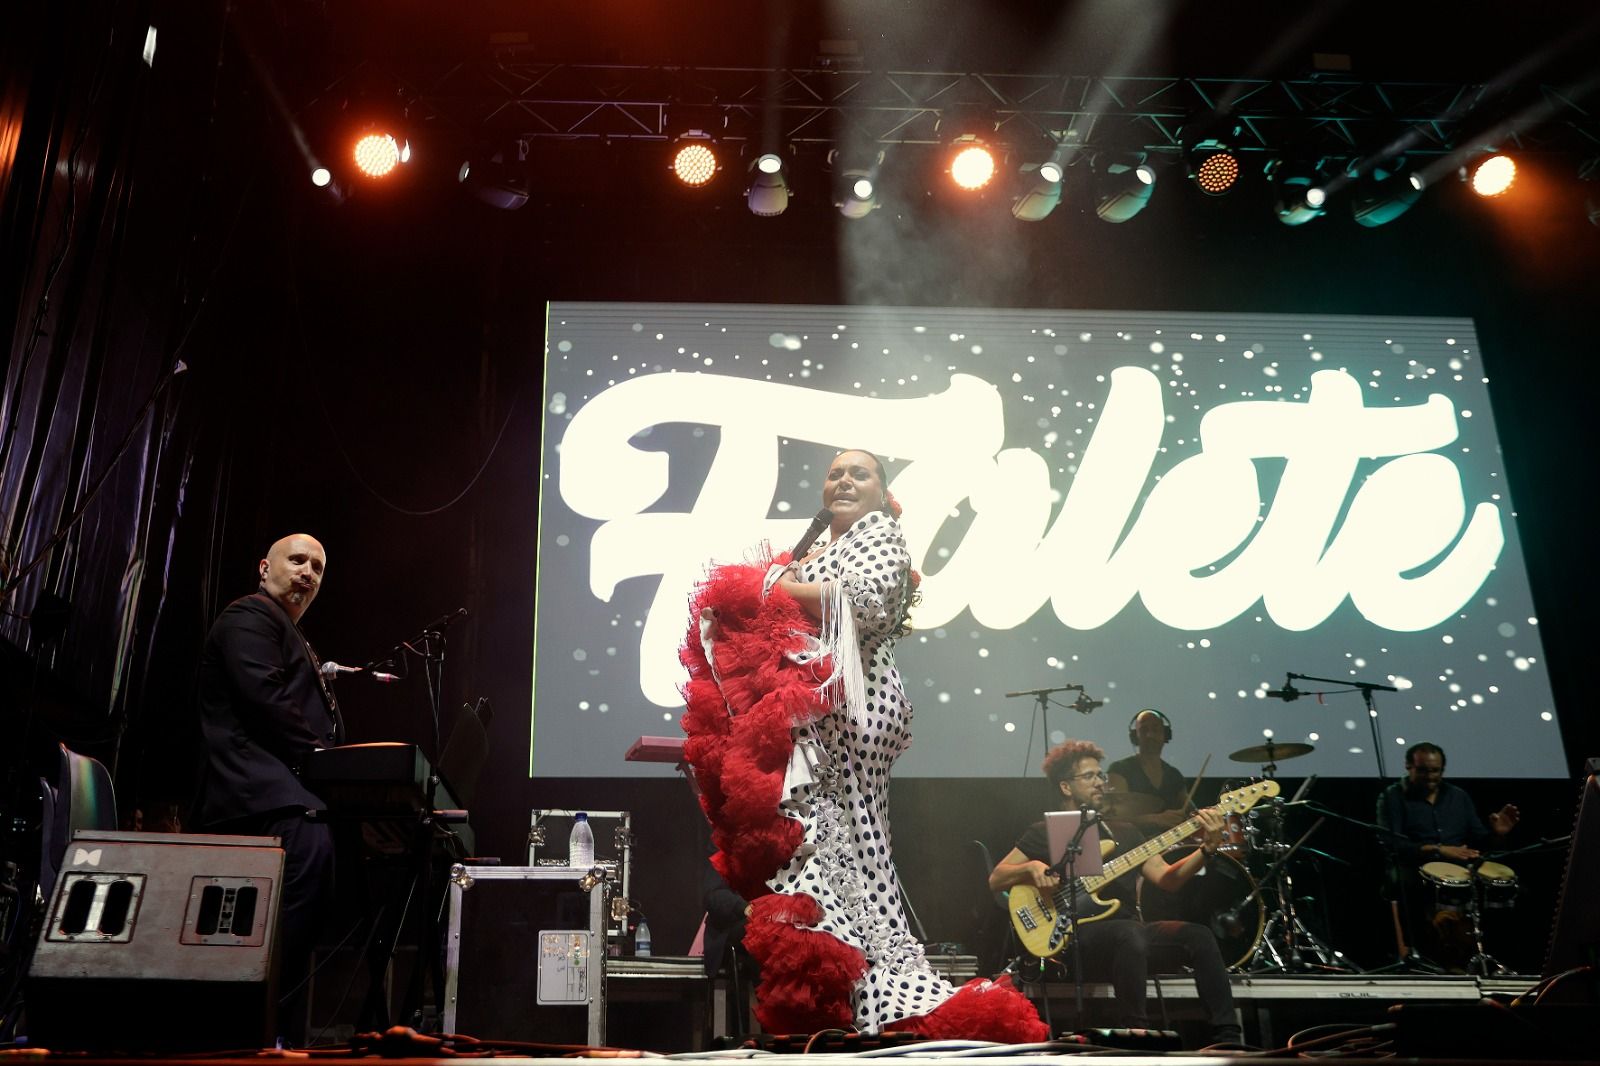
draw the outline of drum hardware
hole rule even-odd
[[[1468,917],[1475,953],[1467,962],[1467,972],[1484,977],[1495,976],[1509,972],[1505,966],[1485,952],[1483,944],[1482,911],[1486,906],[1485,897],[1491,883],[1502,893],[1508,886],[1514,899],[1516,875],[1510,868],[1499,863],[1485,860],[1481,856],[1468,861],[1471,872],[1465,911]],[[1495,906],[1510,906],[1509,901]]]
[[[1288,863],[1327,819],[1321,817],[1292,845],[1281,844],[1282,802],[1275,801],[1277,809],[1264,819],[1263,853],[1275,855],[1272,864],[1259,880],[1258,892],[1269,887],[1273,893],[1275,906],[1267,918],[1253,965],[1246,968],[1246,973],[1277,972],[1290,973],[1348,971],[1353,968],[1341,953],[1330,948],[1303,923],[1296,912],[1296,894]],[[1237,924],[1237,909],[1218,917],[1224,929]]]
[[[1274,776],[1278,761],[1299,757],[1310,753],[1315,750],[1314,745],[1301,742],[1277,742],[1269,739],[1265,743],[1237,750],[1229,755],[1230,761],[1262,764],[1262,777],[1269,778]]]

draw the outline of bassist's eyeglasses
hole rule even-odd
[[[1097,770],[1095,771],[1088,771],[1073,775],[1072,779],[1086,781],[1097,780],[1104,782],[1108,780],[1109,776],[1107,772],[1103,770]]]

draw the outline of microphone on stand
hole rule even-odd
[[[1241,918],[1241,908],[1233,907],[1218,913],[1212,921],[1213,932],[1220,937],[1230,937],[1237,936],[1243,932],[1245,928],[1244,923]]]
[[[829,526],[832,519],[832,511],[827,507],[823,507],[816,514],[791,553],[791,562],[797,562]]]
[[[1097,809],[1085,807],[1080,813],[1080,821],[1071,843],[1070,854],[1071,849],[1079,846],[1088,828],[1100,823],[1100,815]]]
[[[1090,699],[1081,689],[1078,696],[1069,707],[1081,714],[1087,714],[1104,705],[1104,700]]]
[[[461,607],[444,615],[425,626],[422,631],[424,634],[439,632],[462,618],[467,617],[468,613],[467,608]]]
[[[1285,683],[1281,689],[1266,691],[1265,696],[1269,698],[1279,699],[1288,702],[1296,701],[1303,694],[1292,685],[1292,679],[1290,675],[1286,675]]]
[[[400,676],[392,673],[367,669],[363,667],[348,666],[329,660],[321,663],[320,672],[324,679],[333,682],[341,673],[365,673],[373,680],[380,683],[391,683],[403,680]]]

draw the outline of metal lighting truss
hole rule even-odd
[[[1578,86],[1524,85],[1514,91],[1463,83],[1358,80],[1345,74],[1286,79],[1081,75],[593,65],[501,59],[459,64],[428,80],[406,78],[420,118],[468,134],[568,140],[663,140],[671,135],[674,110],[720,114],[719,135],[735,143],[757,136],[768,102],[779,114],[782,140],[792,145],[936,145],[940,112],[955,106],[992,112],[998,142],[1029,146],[1046,136],[1081,148],[1177,154],[1197,135],[1223,137],[1237,152],[1274,154],[1291,151],[1350,157],[1400,147],[1412,155],[1445,155],[1494,135],[1496,147],[1526,153],[1569,155],[1588,161],[1600,155],[1600,123],[1583,102],[1595,81]]]

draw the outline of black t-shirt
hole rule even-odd
[[[1103,900],[1119,899],[1123,904],[1111,918],[1137,918],[1135,870],[1131,870],[1102,887],[1096,894]],[[1044,822],[1040,821],[1030,826],[1014,845],[1027,859],[1050,863],[1048,839]],[[1109,857],[1115,857],[1139,845],[1144,840],[1132,826],[1120,825]],[[1112,839],[1106,824],[1098,826],[1103,841]]]
[[[1160,797],[1166,810],[1182,809],[1185,805],[1187,792],[1182,773],[1163,760],[1161,764],[1161,780],[1155,783],[1150,780],[1141,766],[1137,754],[1115,761],[1108,769],[1108,774],[1121,776],[1126,782],[1130,792],[1147,794]]]

